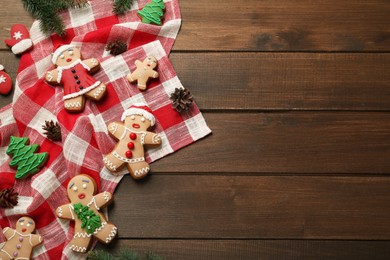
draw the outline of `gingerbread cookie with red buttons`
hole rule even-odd
[[[157,66],[157,60],[156,58],[152,56],[148,56],[144,61],[136,60],[135,64],[137,68],[133,73],[128,74],[127,78],[130,83],[137,81],[137,85],[139,90],[145,90],[147,87],[147,83],[150,77],[151,78],[158,78],[159,76],[158,72],[154,70]]]
[[[85,104],[85,98],[95,101],[99,101],[103,98],[107,91],[105,84],[95,79],[90,75],[100,69],[100,64],[98,60],[94,58],[83,60],[79,49],[71,45],[64,45],[58,48],[57,48],[52,57],[52,62],[56,65],[56,69],[49,71],[46,75],[45,79],[49,84],[58,85],[62,85],[64,89],[64,97],[63,97],[65,109],[69,112],[79,112],[83,111]]]
[[[117,144],[111,153],[104,156],[103,160],[106,168],[112,172],[116,172],[126,166],[129,172],[134,179],[140,179],[145,177],[150,171],[150,167],[145,158],[145,145],[154,146],[161,146],[162,141],[159,135],[153,132],[148,131],[148,129],[155,125],[156,120],[150,108],[143,104],[134,104],[124,112],[121,118],[122,122],[114,122],[109,124],[108,127],[109,134],[119,142]]]
[[[97,187],[93,178],[83,173],[72,178],[67,185],[67,193],[70,203],[61,206],[57,208],[56,213],[58,217],[63,219],[72,220],[75,222],[74,234],[73,238],[70,242],[70,247],[73,251],[83,253],[87,252],[91,243],[92,237],[96,238],[103,243],[110,243],[117,234],[117,230],[116,226],[108,222],[105,217],[100,211],[100,209],[107,206],[112,202],[113,198],[112,194],[107,191],[97,194]]]
[[[7,241],[6,241],[4,245],[0,250],[0,259],[4,260],[13,259],[31,259],[32,249],[43,242],[41,235],[33,234],[36,226],[34,221],[31,217],[24,216],[17,220],[16,225],[16,229],[14,229],[7,227],[3,229],[3,233]]]

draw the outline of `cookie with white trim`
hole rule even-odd
[[[155,146],[161,146],[162,141],[159,135],[153,132],[148,131],[148,129],[155,125],[156,120],[150,108],[143,104],[134,104],[124,112],[121,119],[124,122],[113,122],[108,125],[108,131],[111,136],[119,142],[117,144],[111,153],[106,155],[103,159],[106,168],[112,172],[116,172],[126,165],[131,175],[134,179],[140,179],[145,177],[150,171],[150,167],[145,158],[145,150],[144,145]]]
[[[137,85],[139,90],[146,90],[147,86],[147,83],[150,78],[158,78],[159,76],[158,72],[154,70],[157,66],[157,60],[156,58],[152,56],[148,56],[148,57],[143,60],[145,61],[136,60],[135,64],[137,68],[135,71],[127,75],[127,80],[132,83],[133,82],[137,81]]]
[[[98,60],[94,58],[83,60],[79,49],[71,45],[64,45],[56,49],[57,50],[53,53],[52,60],[53,64],[55,64],[57,68],[48,72],[45,77],[45,79],[49,84],[58,85],[62,85],[64,89],[64,97],[63,97],[65,109],[69,112],[79,112],[83,111],[85,104],[85,97],[94,101],[99,101],[105,96],[107,89],[104,83],[93,78],[90,74],[94,73],[100,69],[100,64]]]
[[[107,191],[97,194],[97,187],[93,178],[83,173],[72,178],[67,185],[67,192],[70,203],[58,207],[55,214],[60,218],[75,221],[75,233],[70,243],[70,248],[74,251],[84,253],[88,251],[93,236],[100,241],[107,244],[111,242],[117,233],[117,227],[106,220],[105,216],[100,211],[100,209],[109,205],[113,199],[113,195]]]
[[[30,259],[34,247],[35,247],[43,242],[42,236],[33,233],[36,227],[35,222],[32,218],[25,216],[18,219],[16,223],[16,229],[14,229],[7,227],[3,229],[3,233],[7,241],[6,241],[4,245],[0,250],[0,259],[4,260],[15,259]]]

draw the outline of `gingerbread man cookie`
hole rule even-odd
[[[145,90],[147,87],[147,82],[151,76],[153,78],[158,78],[159,76],[158,72],[154,71],[153,69],[157,67],[157,60],[156,58],[152,56],[148,56],[142,63],[140,60],[136,60],[135,64],[137,68],[133,73],[127,75],[127,78],[129,82],[133,82],[137,81],[137,85],[140,90]]]
[[[150,108],[143,104],[135,104],[124,112],[121,119],[125,123],[119,122],[114,122],[109,124],[108,127],[109,134],[118,141],[118,143],[110,154],[106,155],[103,159],[106,168],[112,172],[116,172],[126,165],[131,175],[135,179],[140,179],[144,177],[149,173],[150,169],[149,165],[146,161],[144,155],[144,145],[160,146],[162,142],[160,136],[152,132],[146,131],[155,124],[155,118]]]
[[[4,260],[13,259],[30,259],[32,252],[33,248],[43,242],[42,236],[36,234],[32,234],[35,229],[35,223],[33,219],[29,217],[25,216],[19,219],[16,224],[16,230],[11,228],[7,227],[3,229],[3,233],[7,241],[4,245],[0,250],[0,259]]]
[[[107,244],[116,236],[117,232],[116,226],[108,222],[104,216],[100,211],[101,208],[107,206],[112,202],[113,198],[112,194],[106,191],[95,195],[97,191],[97,187],[94,180],[90,176],[83,174],[75,176],[71,179],[67,187],[67,192],[70,203],[61,206],[57,208],[56,213],[59,218],[71,220],[75,220],[75,233],[70,243],[70,248],[76,252],[87,252],[93,235],[95,237],[102,242]]]
[[[96,80],[88,74],[95,72],[100,69],[100,64],[98,60],[94,58],[83,60],[82,59],[80,50],[71,45],[64,45],[57,49],[53,54],[52,61],[56,66],[57,68],[47,73],[45,79],[48,83],[53,84],[62,85],[64,88],[64,97],[63,97],[65,109],[70,112],[79,112],[83,111],[85,104],[85,97],[95,101],[99,101],[103,98],[107,90],[105,84]]]

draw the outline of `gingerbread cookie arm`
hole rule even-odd
[[[33,247],[38,245],[42,243],[43,241],[42,237],[40,235],[32,234],[30,238],[30,243]]]
[[[83,63],[90,68],[90,72],[92,73],[100,68],[100,63],[97,59],[93,58],[89,58],[91,59],[83,60],[82,63]]]
[[[46,73],[45,79],[48,83],[55,84],[59,84],[58,79],[58,69],[55,69]]]
[[[111,193],[106,191],[101,193],[100,193],[94,196],[94,198],[97,208],[100,208],[109,205],[112,201],[113,197]]]
[[[123,135],[125,132],[125,127],[122,123],[118,122],[111,122],[107,127],[108,131],[116,140],[120,140]]]
[[[7,227],[3,229],[3,234],[8,241],[12,236],[14,236],[15,232],[15,230],[11,228]]]
[[[159,76],[158,72],[154,71],[155,70],[151,70],[149,71],[148,72],[148,76],[154,78],[158,78]]]
[[[144,144],[151,145],[157,145],[155,146],[161,145],[162,141],[160,136],[159,135],[152,132],[147,131],[145,136],[144,139]]]
[[[71,204],[66,204],[57,208],[56,213],[56,214],[59,218],[73,220],[75,219],[73,207]]]

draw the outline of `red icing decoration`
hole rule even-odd
[[[8,74],[1,70],[3,69],[2,65],[0,65],[0,94],[5,95],[6,95],[11,92],[12,86],[12,82],[11,78]]]
[[[127,158],[131,158],[132,156],[132,152],[130,151],[126,151],[125,155],[126,155]]]
[[[129,142],[127,145],[128,148],[130,149],[134,149],[134,143],[133,142]]]
[[[131,140],[136,140],[137,139],[137,135],[134,133],[130,133],[130,135],[129,136]]]
[[[84,89],[94,85],[97,81],[91,76],[88,74],[88,70],[85,69],[82,65],[78,63],[71,67],[72,68],[63,69],[60,67],[57,68],[60,70],[62,69],[61,85],[62,84],[64,88],[64,95],[70,95],[72,94],[78,96],[82,94],[75,94]]]

